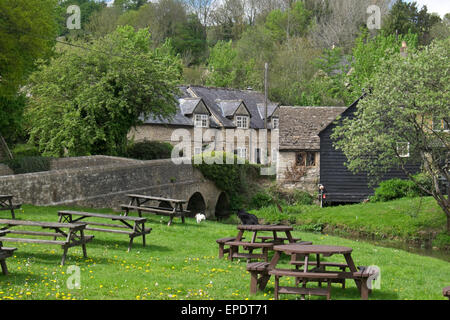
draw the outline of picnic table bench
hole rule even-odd
[[[229,252],[228,259],[232,261],[235,258],[246,258],[248,262],[252,259],[263,259],[266,263],[268,260],[268,252],[273,249],[274,245],[283,244],[286,240],[290,243],[297,243],[301,245],[313,244],[310,242],[300,242],[301,239],[293,238],[291,234],[293,227],[289,226],[273,225],[237,225],[238,233],[237,235],[233,240],[224,242],[224,245],[228,245],[230,247],[228,251]],[[245,232],[251,232],[253,233],[250,241],[242,241]],[[273,234],[270,236],[257,236],[261,232],[269,232]],[[253,253],[257,249],[261,249],[262,253]],[[242,249],[249,252],[239,252],[239,248],[243,248]],[[282,233],[285,235],[280,237],[278,233]],[[219,242],[219,251],[221,250]],[[224,239],[218,239],[222,241]]]
[[[259,290],[263,292],[271,276],[275,276],[275,289],[274,291],[275,299],[278,299],[280,294],[300,294],[303,299],[305,295],[313,295],[326,296],[329,300],[331,297],[331,283],[343,281],[350,279],[354,280],[361,294],[362,299],[367,299],[370,292],[367,283],[368,278],[372,275],[369,269],[364,267],[356,267],[351,257],[352,248],[329,246],[300,245],[295,244],[281,245],[274,246],[275,253],[270,263],[266,262],[262,263],[258,262],[247,264],[247,270],[251,274],[250,293],[254,294]],[[296,270],[292,269],[276,268],[282,253],[291,255],[291,265],[296,265]],[[343,254],[347,263],[320,262],[320,255],[333,255],[336,254]],[[297,286],[293,287],[280,286],[280,277],[295,277]],[[307,282],[324,282],[328,283],[327,288],[306,288]],[[309,254],[317,254],[317,260],[312,262],[309,261]],[[339,271],[326,271],[327,267],[339,268]],[[305,261],[295,261],[299,256],[303,257]],[[299,282],[303,283],[303,287],[298,287]],[[300,265],[303,269],[299,270]]]
[[[166,198],[149,196],[143,195],[129,194],[130,201],[128,205],[121,205],[121,209],[125,211],[125,215],[128,216],[130,211],[137,211],[139,216],[142,217],[142,212],[146,212],[158,215],[166,216],[170,217],[168,224],[168,226],[171,226],[175,217],[181,217],[183,223],[185,223],[185,215],[190,212],[183,209],[183,205],[187,203],[187,200],[181,200]],[[159,205],[148,205],[152,202],[155,202]]]
[[[12,234],[49,237],[53,238],[53,240],[30,238],[9,237],[3,236],[0,237],[0,241],[9,242],[15,242],[32,243],[56,245],[60,245],[63,250],[63,254],[61,262],[61,266],[65,264],[68,249],[72,247],[81,245],[83,252],[83,256],[87,258],[86,243],[91,241],[95,236],[89,235],[84,235],[84,231],[86,227],[86,223],[61,223],[34,221],[26,221],[16,220],[0,219],[0,225],[7,225],[0,230],[7,231],[8,234]],[[11,229],[18,226],[21,227],[36,227],[53,230],[53,232],[41,231],[19,230]],[[57,238],[66,238],[63,240],[55,240]],[[63,231],[67,229],[69,231]]]
[[[118,215],[82,212],[74,211],[58,211],[59,218],[58,222],[71,223],[78,222],[85,219],[93,218],[106,219],[114,221],[118,221],[122,224],[103,223],[88,221],[89,222],[84,221],[87,225],[85,230],[129,235],[130,240],[128,248],[128,253],[131,249],[134,238],[142,236],[143,245],[145,248],[146,242],[145,236],[151,232],[153,228],[145,228],[146,218],[138,217],[120,216]],[[110,229],[91,227],[89,226],[96,226],[113,228],[115,229]]]
[[[13,196],[11,195],[0,195],[0,211],[10,211],[12,216],[12,219],[15,219],[15,214],[14,210],[20,209],[21,208],[21,204],[13,204],[12,202]]]
[[[11,248],[3,247],[3,245],[1,241],[0,242],[0,263],[2,271],[2,272],[4,275],[8,275],[8,271],[6,263],[6,259],[12,256],[15,250],[16,252],[17,248]],[[7,234],[8,231],[2,230],[0,230],[0,237],[6,234]]]

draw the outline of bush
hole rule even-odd
[[[258,193],[254,195],[252,199],[250,204],[251,206],[251,208],[258,209],[268,207],[275,204],[273,199],[269,194],[262,192],[258,192]]]
[[[402,198],[407,197],[417,197],[425,195],[417,186],[415,183],[409,180],[395,179],[385,181],[381,182],[379,186],[375,191],[375,195],[371,199],[371,201],[376,202],[384,202]],[[423,181],[427,178],[422,177]]]
[[[37,147],[32,145],[26,144],[17,144],[12,151],[13,155],[15,158],[26,157],[35,157],[40,156],[40,153]]]
[[[146,141],[142,142],[136,143],[128,147],[127,146],[126,157],[141,160],[151,160],[166,159],[170,159],[172,154],[173,146],[169,143],[153,141]]]
[[[228,194],[230,201],[230,210],[234,211],[242,208],[245,202],[245,198],[243,195],[248,192],[248,185],[247,180],[252,177],[256,177],[259,173],[260,166],[251,164],[247,161],[242,164],[238,162],[238,157],[233,154],[234,164],[227,164],[227,153],[223,152],[214,152],[210,153],[205,153],[200,155],[196,155],[193,159],[194,167],[200,170],[204,176],[206,178],[214,182],[217,187]],[[216,155],[223,160],[222,164],[213,163]],[[200,156],[203,161],[197,161]],[[197,162],[201,162],[201,164],[196,164]]]
[[[314,197],[307,192],[302,190],[290,190],[282,188],[279,184],[273,184],[268,190],[268,192],[274,200],[274,202],[283,205],[291,206],[296,205],[310,205],[314,203]]]
[[[307,192],[300,190],[295,190],[293,193],[293,197],[294,205],[311,205],[314,203],[314,199],[312,195],[311,195]]]
[[[50,170],[50,162],[51,158],[38,156],[32,157],[20,157],[10,160],[3,162],[10,167],[14,174],[21,174],[37,172],[48,171]]]

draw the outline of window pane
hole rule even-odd
[[[307,166],[313,167],[316,166],[316,154],[311,152],[308,152],[307,157]]]

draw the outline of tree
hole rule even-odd
[[[372,93],[360,102],[353,119],[345,118],[335,130],[333,137],[337,148],[343,151],[348,160],[347,165],[352,172],[367,172],[372,181],[376,181],[391,168],[400,168],[421,190],[433,196],[447,216],[447,231],[450,232],[450,194],[446,194],[438,180],[443,179],[448,184],[450,180],[450,135],[448,129],[450,110],[450,75],[447,67],[450,54],[450,38],[435,42],[421,51],[411,50],[407,56],[392,51],[380,64],[371,80]],[[407,162],[421,162],[425,171],[433,180],[432,187],[428,187],[415,177],[408,171]]]
[[[383,30],[388,34],[403,34],[413,33],[419,35],[419,44],[428,44],[430,40],[430,36],[429,34],[433,25],[440,22],[440,17],[429,13],[428,13],[426,5],[419,10],[416,2],[407,3],[402,0],[397,0],[393,6],[388,16],[383,20]]]
[[[374,37],[370,36],[369,32],[364,32],[356,39],[354,48],[352,50],[351,66],[352,68],[349,76],[347,80],[348,86],[345,95],[346,105],[352,102],[361,95],[363,89],[368,89],[371,84],[371,79],[381,61],[388,56],[388,51],[392,50],[398,53],[402,45],[402,41],[406,43],[408,48],[413,49],[417,47],[417,35],[409,33],[410,34],[395,36],[397,35],[385,35],[384,32]]]
[[[181,75],[180,61],[171,54],[168,45],[155,50],[150,49],[150,37],[148,29],[142,29],[136,32],[131,26],[120,27],[114,32],[101,39],[95,40],[91,44],[75,43],[76,47],[66,47],[47,65],[43,64],[30,78],[30,103],[25,114],[29,120],[30,142],[37,144],[44,155],[59,156],[67,155],[74,156],[98,154],[115,155],[123,154],[127,141],[127,134],[132,127],[140,123],[139,116],[152,114],[157,117],[168,117],[175,114],[177,101],[174,95],[178,93],[177,85]]]
[[[34,70],[36,59],[47,59],[52,53],[58,29],[57,24],[57,0],[1,0],[0,5],[0,126],[0,134],[4,135],[7,140],[13,139],[17,134],[18,125],[21,121],[24,99],[19,90],[24,84],[28,75]]]
[[[207,85],[210,85],[220,87],[234,87],[237,75],[236,59],[237,53],[233,46],[232,41],[225,42],[220,40],[211,50],[209,60],[209,66],[210,74],[207,80]]]

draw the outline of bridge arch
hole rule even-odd
[[[221,192],[219,195],[215,205],[215,217],[219,220],[229,217],[231,214],[230,207],[230,203],[228,195],[224,192]]]
[[[187,210],[191,212],[188,216],[192,217],[199,213],[205,213],[207,208],[205,199],[203,196],[200,192],[195,192],[189,199],[187,207]]]

